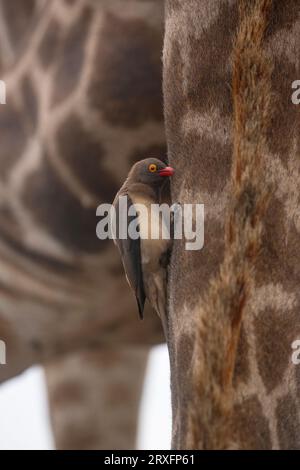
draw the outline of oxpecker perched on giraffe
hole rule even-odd
[[[127,280],[136,297],[140,316],[142,319],[146,297],[160,317],[164,326],[166,321],[167,289],[167,268],[168,256],[171,246],[171,239],[162,237],[162,233],[165,229],[164,222],[155,211],[151,211],[151,207],[164,202],[162,190],[166,188],[167,178],[173,175],[175,170],[156,158],[148,158],[136,163],[131,169],[126,180],[116,196],[113,204],[116,211],[116,226],[120,226],[119,204],[122,197],[126,197],[128,207],[134,206],[139,234],[138,238],[134,239],[129,235],[124,239],[117,236],[115,242],[119,249],[121,256]],[[135,217],[126,213],[126,222],[128,227]],[[153,229],[158,229],[159,239],[152,239]],[[147,215],[138,209],[141,204],[146,210]],[[164,191],[164,195],[170,200],[170,195]],[[162,224],[161,230],[156,226]]]

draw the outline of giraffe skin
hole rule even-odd
[[[166,4],[164,55],[164,92],[166,131],[169,161],[176,169],[172,187],[173,200],[183,203],[205,203],[205,247],[199,252],[186,251],[182,241],[174,241],[170,272],[169,341],[173,418],[173,448],[300,449],[299,385],[300,369],[292,363],[292,342],[300,336],[299,256],[300,236],[299,213],[300,175],[300,129],[299,108],[291,103],[291,83],[299,77],[300,5],[298,1],[224,1],[168,0]],[[260,248],[247,280],[247,291],[240,310],[238,347],[233,346],[231,378],[226,387],[222,378],[227,367],[226,334],[232,339],[233,324],[226,315],[235,309],[227,292],[231,287],[224,274],[231,247],[226,244],[225,230],[229,213],[233,214],[230,202],[233,194],[231,172],[239,141],[246,156],[258,147],[263,165],[263,178],[253,174],[253,186],[258,194],[268,187],[269,197],[261,223],[259,238]],[[234,83],[233,76],[239,67],[244,80],[253,73],[252,65],[263,72],[256,77],[257,93],[250,86],[243,102],[239,99],[240,88],[244,82]],[[245,128],[238,127],[244,107],[258,106],[263,115],[255,122],[251,121],[251,114],[245,117]],[[259,23],[263,24],[261,41],[257,41],[257,51],[248,39]],[[219,441],[216,436],[225,416],[225,431]],[[249,132],[248,126],[253,126],[251,137],[246,141],[243,133]],[[232,405],[225,404],[228,389]],[[229,270],[229,280],[235,281]],[[241,267],[247,260],[240,259]]]
[[[110,202],[133,162],[144,156],[155,155],[165,159],[165,142],[161,90],[161,56],[163,33],[163,5],[153,1],[128,0],[126,9],[120,9],[120,1],[54,0],[41,6],[34,26],[23,32],[25,42],[19,51],[16,43],[13,57],[1,77],[7,84],[7,105],[0,108],[1,147],[0,152],[0,257],[1,261],[0,278],[1,303],[0,316],[0,336],[7,344],[7,365],[0,368],[0,382],[8,379],[37,363],[45,364],[56,444],[57,448],[134,448],[138,400],[149,348],[163,340],[160,322],[151,310],[147,312],[145,322],[137,321],[135,304],[127,287],[118,255],[112,243],[99,241],[96,237],[96,207],[103,202]],[[117,387],[123,391],[121,402],[116,407]],[[16,32],[6,15],[7,31]],[[87,430],[87,421],[90,416],[94,417]],[[101,395],[101,404],[95,398]]]

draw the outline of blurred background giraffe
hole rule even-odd
[[[164,159],[166,155],[161,86],[161,56],[163,36],[163,2],[130,0],[124,5],[123,1],[63,0],[0,1],[0,65],[1,77],[7,85],[7,105],[0,107],[0,295],[0,337],[7,344],[7,365],[0,368],[0,381],[7,380],[35,363],[45,364],[52,423],[57,447],[71,449],[134,448],[139,400],[149,348],[163,340],[159,319],[149,311],[143,323],[137,320],[136,307],[123,275],[118,255],[112,243],[96,239],[96,207],[103,202],[111,202],[133,162],[144,157],[154,155]]]

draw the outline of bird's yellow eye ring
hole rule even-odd
[[[157,165],[155,164],[150,164],[148,168],[151,173],[153,173],[157,171]]]

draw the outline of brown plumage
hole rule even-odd
[[[159,315],[165,328],[166,312],[167,265],[168,255],[172,240],[162,238],[162,230],[158,239],[151,238],[151,227],[158,224],[160,219],[157,213],[151,217],[150,212],[152,204],[162,204],[166,198],[170,200],[168,177],[173,174],[173,170],[160,160],[153,158],[148,158],[137,163],[133,166],[126,180],[116,196],[113,204],[116,210],[116,237],[115,242],[119,249],[128,282],[134,293],[137,300],[140,317],[143,318],[143,311],[146,297]],[[124,239],[119,237],[120,217],[119,212],[121,197],[126,197],[128,210],[133,205],[135,215],[125,214],[126,229],[136,218],[139,233],[139,237],[135,240],[128,236]],[[147,216],[138,208],[137,204],[143,204],[147,211]],[[162,221],[164,229],[160,229],[165,231],[166,227]]]

